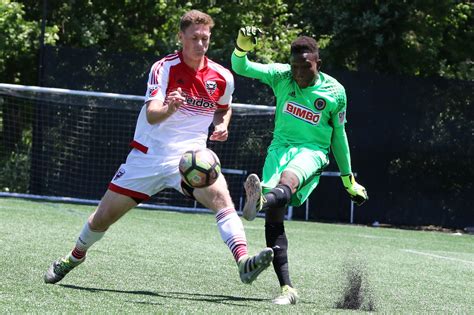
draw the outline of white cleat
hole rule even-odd
[[[273,260],[273,250],[270,248],[264,248],[260,253],[252,257],[246,256],[239,260],[238,264],[240,276],[242,282],[248,284],[252,283],[258,276],[264,270],[270,265]]]
[[[57,260],[53,262],[44,275],[44,279],[45,283],[53,284],[58,282],[62,280],[72,269],[76,267],[84,261],[85,257],[81,261],[74,262],[67,256]]]
[[[250,221],[254,220],[257,214],[263,207],[264,199],[262,193],[262,188],[260,180],[256,174],[250,174],[245,181],[244,186],[246,193],[246,200],[243,209],[243,216],[246,220]]]
[[[293,288],[287,285],[285,285],[281,287],[281,295],[280,295],[273,300],[272,301],[273,304],[281,305],[285,305],[296,304],[298,296],[296,289]]]

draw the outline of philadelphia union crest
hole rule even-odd
[[[321,111],[322,110],[326,107],[326,100],[322,98],[318,98],[314,101],[314,105],[316,109]]]

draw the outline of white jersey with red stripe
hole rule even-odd
[[[226,108],[231,105],[232,95],[234,88],[234,79],[230,71],[206,57],[204,67],[197,72],[184,63],[182,53],[178,52],[167,56],[158,61],[152,66],[149,76],[145,101],[138,118],[132,147],[144,153],[152,155],[181,155],[184,151],[205,147],[208,135],[208,129],[213,120],[214,113],[217,108]],[[146,116],[146,102],[153,100],[161,100],[166,104],[169,93],[178,89],[180,87],[186,99],[185,103],[172,115],[162,122],[153,125],[148,123]]]

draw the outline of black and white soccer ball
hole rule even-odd
[[[211,150],[206,148],[204,149],[186,151],[181,158],[179,165],[179,170],[182,178],[185,183],[194,188],[203,188],[212,185],[217,179],[221,171],[221,166],[218,156]]]

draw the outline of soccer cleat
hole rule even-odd
[[[256,174],[250,174],[245,181],[244,186],[246,193],[246,200],[243,209],[243,216],[246,220],[250,221],[254,220],[258,212],[263,208],[264,198],[262,194],[262,189],[260,181]]]
[[[49,283],[53,284],[58,282],[64,278],[66,274],[83,262],[85,260],[85,256],[82,260],[75,262],[70,260],[69,256],[59,259],[53,262],[51,266],[48,269],[44,276],[45,283]]]
[[[273,300],[272,301],[273,304],[281,305],[285,305],[296,304],[297,298],[298,298],[297,291],[297,290],[293,288],[288,285],[285,285],[281,287],[281,295],[280,295]]]
[[[273,250],[270,248],[265,248],[258,254],[252,257],[246,256],[240,259],[238,263],[239,270],[240,276],[242,282],[248,284],[252,283],[258,276],[258,275],[270,265],[273,260]]]

